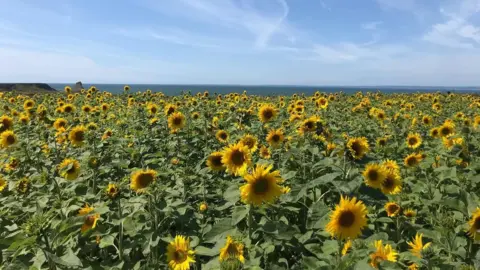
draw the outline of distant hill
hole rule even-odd
[[[13,91],[27,93],[41,93],[52,92],[56,92],[57,90],[53,88],[49,85],[45,83],[0,83],[0,92],[8,92]]]

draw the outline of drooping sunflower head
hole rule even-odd
[[[251,153],[248,147],[241,143],[236,143],[238,144],[233,144],[226,147],[222,152],[222,162],[226,167],[226,171],[236,176],[245,174],[248,167],[251,163]]]
[[[262,123],[266,123],[272,120],[276,117],[277,113],[277,109],[272,105],[270,104],[266,104],[261,106],[258,113],[258,117]]]
[[[152,183],[155,181],[157,173],[156,171],[149,169],[145,170],[138,170],[132,173],[131,178],[130,188],[137,193],[142,192]]]
[[[73,180],[77,179],[77,178],[80,173],[80,165],[78,161],[74,159],[71,159],[67,158],[62,161],[58,168],[59,170],[59,174],[63,177],[68,180]]]
[[[406,158],[405,156],[404,163],[404,165],[407,167],[414,167],[418,165],[420,161],[417,153],[411,153],[413,154],[409,154]]]
[[[421,145],[422,141],[420,134],[416,133],[411,133],[407,136],[406,143],[409,148],[415,149],[419,147]]]
[[[268,144],[274,148],[279,148],[285,139],[284,133],[283,133],[282,129],[274,129],[270,130],[266,138]]]
[[[326,226],[326,231],[330,233],[331,235],[343,240],[347,238],[354,239],[358,237],[361,233],[362,229],[366,226],[367,222],[367,211],[366,207],[363,202],[356,199],[355,197],[351,199],[342,196],[339,204],[335,206],[335,210],[331,213],[329,222]]]
[[[263,203],[271,203],[282,194],[282,188],[278,184],[283,181],[278,170],[271,172],[273,166],[271,165],[268,166],[264,165],[256,165],[256,167],[251,174],[245,175],[244,178],[247,182],[246,184],[240,187],[241,198],[244,203],[259,206]]]
[[[224,130],[218,130],[216,133],[216,137],[218,141],[222,143],[226,143],[228,142],[229,134]]]
[[[241,143],[248,147],[249,149],[252,153],[256,151],[257,149],[257,138],[254,136],[250,134],[246,134],[245,136],[240,139],[240,143]]]
[[[12,129],[14,123],[12,118],[6,115],[4,115],[0,117],[0,133],[4,131]]]
[[[477,208],[473,213],[471,218],[468,223],[469,227],[469,229],[467,233],[472,239],[476,240],[480,240],[480,208]]]
[[[408,241],[407,240],[407,244],[410,246],[410,250],[414,256],[421,258],[422,256],[422,252],[423,250],[428,248],[431,244],[431,242],[424,244],[423,243],[423,234],[419,234],[418,232],[412,242]]]
[[[119,193],[119,189],[117,185],[112,183],[109,183],[105,190],[105,192],[109,198],[114,199]]]
[[[0,194],[8,185],[8,183],[6,179],[4,179],[1,175],[0,178]]]
[[[383,247],[382,240],[378,240],[376,241],[375,241],[374,245],[376,249],[371,255],[370,253],[370,265],[374,268],[378,268],[379,263],[383,261],[389,261],[396,262],[397,260],[398,253],[390,246],[392,245],[387,244]]]
[[[432,128],[430,131],[430,136],[434,138],[440,137],[439,136],[439,128]]]
[[[22,194],[26,194],[30,191],[31,187],[31,182],[27,177],[23,178],[16,183],[16,188],[17,192]]]
[[[261,146],[260,151],[260,157],[264,159],[270,159],[271,156],[270,151],[267,146]]]
[[[67,113],[73,113],[75,110],[75,106],[71,104],[65,104],[62,108],[62,112]]]
[[[227,235],[227,240],[225,245],[220,251],[220,255],[219,260],[222,262],[234,261],[238,261],[242,263],[244,263],[245,259],[243,255],[243,253],[244,245],[240,242],[235,240],[231,237]]]
[[[93,229],[95,228],[100,217],[101,216],[97,213],[95,214],[93,214],[85,216],[84,222],[81,228],[81,232],[83,233],[91,229]]]
[[[409,209],[405,209],[403,212],[403,215],[408,218],[414,218],[416,215],[416,211],[410,208],[407,208]]]
[[[393,202],[389,202],[385,204],[385,209],[389,217],[393,217],[399,214],[401,207],[397,203]]]
[[[88,203],[84,203],[86,204],[81,208],[79,209],[78,216],[84,216],[88,214],[94,210],[94,207],[89,205]]]
[[[186,270],[190,269],[190,264],[195,262],[194,251],[190,249],[189,240],[185,236],[177,235],[173,241],[168,244],[167,251],[167,259],[170,269],[175,270]]]
[[[431,125],[433,121],[432,120],[431,116],[426,115],[422,117],[422,123],[425,125]]]
[[[366,185],[371,187],[374,188],[380,188],[384,182],[387,176],[388,171],[382,165],[370,163],[365,168],[365,169],[362,174],[365,180]]]
[[[0,134],[0,142],[2,147],[5,148],[6,148],[13,145],[17,143],[17,137],[15,133],[11,130],[6,130]]]
[[[400,173],[400,168],[398,164],[395,160],[387,159],[380,164],[388,170]]]
[[[73,127],[69,134],[69,139],[73,146],[82,146],[84,143],[86,139],[86,131],[87,129],[82,125],[80,126]]]
[[[166,104],[164,108],[164,112],[166,116],[168,116],[175,112],[177,110],[177,106],[173,104]]]
[[[106,129],[108,130],[105,130],[104,134],[103,134],[101,139],[104,140],[108,139],[109,138],[113,135],[113,131],[110,129]]]
[[[220,171],[225,170],[225,167],[223,163],[222,162],[222,156],[223,156],[222,152],[212,152],[208,157],[206,163],[209,168],[214,171]]]
[[[172,132],[176,132],[184,127],[186,122],[185,117],[181,112],[173,112],[168,118],[168,126],[171,130]]]
[[[363,158],[370,149],[369,147],[368,140],[364,137],[357,137],[355,138],[350,138],[347,143],[347,148],[352,158],[359,160]]]

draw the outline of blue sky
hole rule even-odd
[[[442,85],[447,86],[480,85],[480,0],[115,0],[0,0],[0,82],[58,82],[71,83],[78,81],[98,83],[261,84],[329,85]]]

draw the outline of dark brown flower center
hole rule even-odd
[[[65,112],[70,113],[72,111],[72,107],[70,106],[66,106],[64,109]]]
[[[167,115],[169,115],[175,111],[176,110],[172,107],[169,107],[167,113]]]
[[[83,131],[77,131],[75,132],[74,133],[74,139],[77,141],[83,141],[84,139],[84,135],[85,135]]]
[[[85,225],[90,226],[88,227],[92,227],[94,223],[95,219],[95,216],[94,215],[90,215],[86,217],[85,221]]]
[[[414,157],[408,157],[407,159],[407,163],[409,166],[413,166],[417,164],[417,159]]]
[[[222,140],[226,140],[228,135],[227,134],[226,132],[221,132],[219,135],[219,136]]]
[[[265,110],[263,112],[263,117],[267,120],[271,119],[273,116],[273,111],[269,109]]]
[[[416,144],[418,143],[416,142],[418,142],[416,137],[410,137],[408,140],[408,144],[412,146]]]
[[[362,150],[362,147],[359,142],[353,142],[351,146],[351,148],[353,151],[355,155],[357,155],[361,154]]]
[[[173,120],[174,125],[178,126],[179,125],[182,123],[182,119],[179,117],[175,117]]]
[[[280,140],[280,136],[278,134],[274,134],[272,137],[272,141],[277,142],[281,141]]]
[[[180,263],[184,262],[187,258],[188,257],[185,251],[181,250],[176,250],[173,255],[175,262]]]
[[[138,181],[138,183],[141,188],[144,188],[148,186],[153,180],[153,176],[151,174],[143,173],[139,176]]]
[[[340,226],[343,227],[350,227],[355,221],[355,214],[348,210],[346,211],[345,211],[340,214],[339,221],[338,221]]]
[[[367,174],[367,175],[369,179],[369,180],[374,182],[378,181],[379,177],[379,174],[377,170],[369,170]]]
[[[222,157],[220,156],[213,156],[211,159],[211,161],[213,165],[218,167],[219,166],[223,166],[222,159]]]
[[[395,204],[391,204],[393,205],[389,205],[388,208],[388,212],[390,213],[394,213],[398,211],[399,210],[399,206]]]
[[[268,180],[264,178],[259,178],[261,179],[256,180],[254,184],[253,185],[253,190],[256,195],[262,195],[269,191],[269,184]]]
[[[74,173],[76,171],[74,165],[73,167],[73,164],[71,168],[67,170],[67,173],[70,174]]]
[[[8,145],[14,144],[15,142],[15,137],[12,135],[8,135],[6,139]]]
[[[231,155],[231,159],[233,164],[239,166],[243,165],[244,161],[245,163],[244,153],[238,150],[234,150],[232,154]]]
[[[234,257],[238,255],[238,251],[235,245],[233,244],[229,244],[227,248],[226,252],[229,256],[233,256]]]
[[[388,189],[392,189],[394,186],[395,181],[394,180],[392,177],[387,177],[383,183],[384,184],[382,184],[384,188]]]

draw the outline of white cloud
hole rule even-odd
[[[372,21],[374,22],[370,22],[362,24],[361,27],[366,30],[376,30],[378,26],[382,24],[384,22],[380,21]]]

